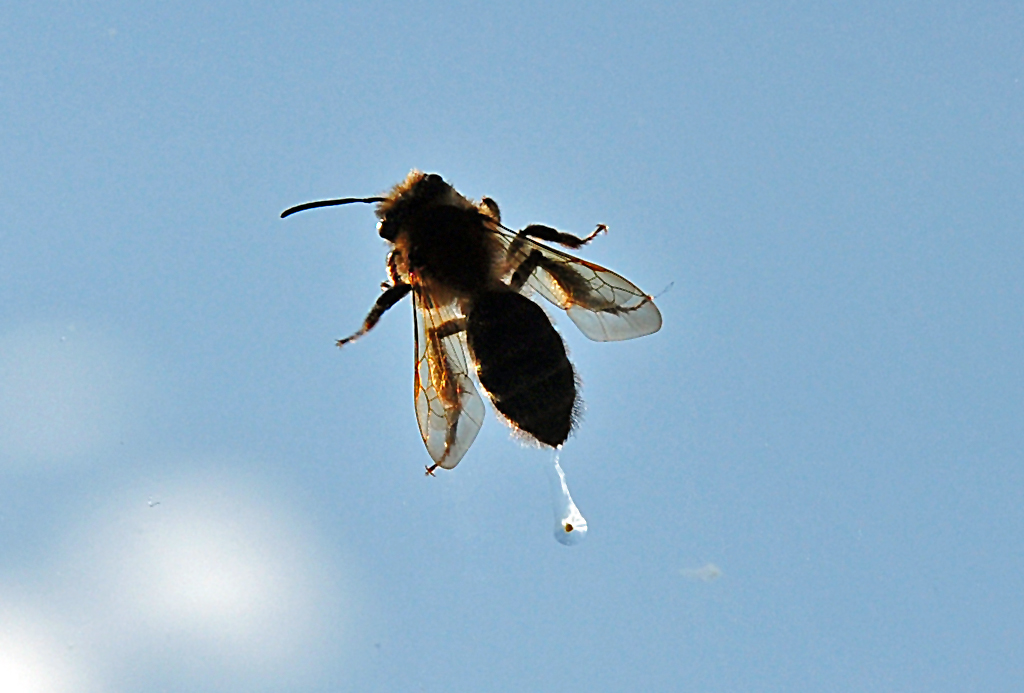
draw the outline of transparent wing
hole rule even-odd
[[[650,296],[621,276],[607,269],[502,229],[494,228],[506,249],[509,277],[522,262],[537,265],[526,281],[527,286],[564,310],[585,336],[595,341],[617,341],[641,337],[658,331],[662,324],[661,315]]]
[[[439,306],[422,286],[416,286],[413,291],[416,352],[414,383],[414,397],[417,420],[427,451],[439,467],[453,469],[471,446],[484,420],[485,406],[469,375],[469,361],[465,344],[464,319],[453,304]]]

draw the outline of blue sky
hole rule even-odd
[[[1024,686],[1024,425],[1024,11],[1018,3],[630,3],[523,4],[307,3],[77,3],[14,5],[0,23],[0,516],[0,687],[7,691],[316,691],[369,690],[924,691],[1011,690]],[[492,415],[458,469],[429,480],[412,407],[412,307],[398,305],[371,335],[339,352],[332,342],[357,328],[386,274],[371,207],[351,206],[279,220],[282,208],[316,198],[380,194],[414,168],[440,173],[468,197],[494,196],[509,227],[539,222],[580,234],[603,222],[612,229],[581,253],[659,295],[664,329],[641,340],[597,345],[551,309],[584,384],[586,419],[560,455],[574,498],[590,523],[587,542],[568,548],[552,540],[547,453],[519,446]]]

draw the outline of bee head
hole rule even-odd
[[[403,182],[399,183],[379,205],[377,211],[379,219],[378,232],[381,237],[390,242],[394,242],[405,220],[425,208],[439,204],[450,204],[452,196],[458,196],[454,189],[437,174],[427,174],[413,169]]]

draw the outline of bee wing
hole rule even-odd
[[[514,235],[498,229],[498,234],[506,248],[507,258],[510,273],[536,251],[539,255],[537,267],[527,279],[526,285],[565,311],[585,336],[595,341],[616,341],[636,338],[657,332],[662,324],[661,314],[649,295],[620,275],[605,268],[536,242],[528,238]]]
[[[438,305],[428,291],[417,285],[413,291],[416,352],[414,383],[414,398],[418,425],[428,453],[439,466],[446,469],[454,468],[471,446],[482,424],[485,414],[484,404],[469,375],[469,361],[465,345],[464,320],[453,304]]]

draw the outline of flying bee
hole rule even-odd
[[[616,273],[537,242],[541,240],[577,250],[607,228],[602,225],[585,238],[533,223],[517,232],[502,225],[498,205],[487,196],[477,203],[465,198],[439,176],[414,170],[385,197],[347,198],[305,203],[282,212],[282,218],[307,209],[360,202],[377,204],[378,232],[390,245],[386,263],[389,280],[358,331],[336,343],[340,347],[361,337],[375,326],[383,314],[408,294],[412,293],[415,342],[414,401],[420,433],[434,463],[426,468],[429,475],[437,468],[453,469],[469,449],[484,420],[484,405],[471,376],[471,369],[501,417],[526,440],[555,448],[561,446],[574,428],[581,407],[577,378],[561,338],[543,309],[523,293],[534,291],[563,310],[587,337],[596,341],[618,341],[658,332],[663,320],[651,297]]]

